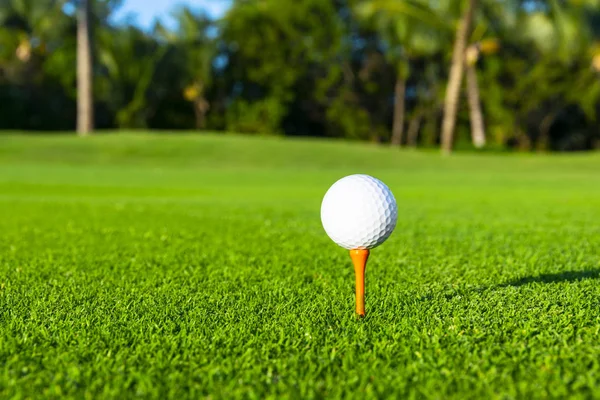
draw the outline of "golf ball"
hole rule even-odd
[[[397,218],[397,206],[395,198],[389,188],[381,181],[368,175],[358,174],[344,177],[333,184],[324,196],[321,207],[321,218],[324,229],[329,237],[340,246],[350,250],[355,249],[371,249],[380,245],[390,236],[396,226]]]

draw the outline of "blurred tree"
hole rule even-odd
[[[410,76],[411,64],[416,58],[431,56],[440,50],[442,41],[440,37],[446,29],[446,25],[425,1],[370,0],[361,2],[358,8],[358,14],[365,22],[374,24],[383,41],[387,60],[393,65],[396,72],[394,91],[394,106],[391,144],[398,146],[402,145],[406,109],[405,105],[407,82]],[[414,144],[415,128],[414,122],[410,142]]]
[[[115,30],[105,29],[99,37],[101,47],[99,53],[99,60],[104,70],[105,78],[99,81],[102,98],[115,115],[116,126],[123,129],[148,128],[148,119],[155,108],[149,101],[150,86],[154,84],[157,91],[160,89],[156,82],[153,83],[153,78],[167,50],[167,46],[156,41],[150,36],[134,26],[129,26]]]
[[[555,140],[562,141],[560,137],[564,135],[565,124],[570,124],[566,119],[573,117],[581,110],[582,117],[595,122],[597,115],[596,111],[600,97],[600,81],[593,68],[594,36],[591,25],[586,22],[587,6],[595,4],[595,0],[563,3],[555,0],[549,0],[544,7],[522,14],[521,26],[524,40],[533,47],[533,64],[528,74],[519,81],[518,91],[521,95],[516,110],[521,114],[521,118],[527,118],[529,125],[533,125],[531,137],[532,148],[545,149],[554,146],[564,146],[557,143],[552,144],[551,132],[554,125],[563,120],[563,130]],[[590,145],[582,143],[576,147],[587,147]]]
[[[57,0],[2,0],[0,7],[0,35],[2,35],[2,62],[5,67],[13,61],[18,61],[24,65],[36,58],[42,57],[46,53],[48,43],[56,39],[59,35],[64,34],[65,22],[61,7],[63,3]],[[14,68],[11,72],[17,72]]]
[[[195,116],[195,129],[204,129],[206,125],[206,115],[211,105],[205,96],[211,83],[211,79],[213,75],[213,63],[215,59],[216,51],[215,39],[211,35],[211,30],[214,26],[211,20],[206,15],[197,15],[186,6],[175,11],[173,15],[177,22],[177,29],[173,31],[162,29],[156,30],[160,37],[164,39],[178,52],[178,57],[184,65],[183,71],[186,81],[182,90],[184,98],[192,103]]]
[[[367,132],[362,127],[370,125],[368,115],[359,107],[357,94],[351,86],[355,80],[355,75],[349,59],[351,45],[335,4],[314,0],[299,2],[288,0],[266,0],[262,1],[235,1],[223,22],[222,28],[227,72],[234,78],[229,89],[230,103],[226,116],[228,129],[249,132],[278,133],[293,112],[293,106],[303,107],[295,102],[297,97],[314,102],[326,103],[325,118],[348,136],[357,137]],[[309,111],[313,116],[323,112],[318,106]],[[302,84],[301,93],[296,90]]]
[[[59,80],[50,66],[48,61],[68,52],[68,46],[64,46],[64,38],[74,31],[74,22],[62,12],[63,2],[54,0],[3,0],[0,7],[0,105],[0,127],[16,129],[73,129],[70,122],[75,120],[70,114],[71,105],[63,92]],[[66,76],[75,69],[71,67],[59,73]]]
[[[293,98],[291,88],[300,75],[302,67],[302,44],[295,26],[295,20],[298,6],[290,3],[283,7],[276,1],[236,1],[223,20],[223,38],[225,43],[227,68],[234,78],[232,82],[230,105],[227,111],[227,129],[237,131],[259,133],[275,133],[280,131],[281,122],[287,110],[287,106]]]
[[[465,56],[465,65],[467,88],[467,95],[469,104],[470,112],[471,134],[473,143],[476,148],[481,148],[485,146],[486,140],[485,130],[482,110],[481,105],[479,87],[476,66],[476,64],[479,58],[480,48],[478,44],[473,44],[468,47]]]
[[[91,15],[93,6],[92,4],[93,0],[79,0],[77,11],[77,101],[77,131],[79,135],[84,136],[89,134],[94,128],[94,111],[93,88],[93,60]]]
[[[467,98],[469,106],[469,118],[471,129],[471,137],[473,146],[478,149],[483,148],[486,144],[486,130],[484,120],[484,114],[482,109],[482,105],[477,65],[483,56],[490,56],[496,54],[499,48],[499,39],[495,36],[484,38],[485,33],[489,30],[489,24],[485,19],[481,18],[470,38],[471,44],[466,48],[464,64],[466,78]]]
[[[444,108],[444,118],[442,123],[441,144],[442,152],[448,154],[452,151],[459,98],[460,91],[464,70],[465,53],[478,0],[468,0],[465,11],[456,31],[456,35],[446,93]]]
[[[467,0],[335,0],[329,3],[318,0],[235,0],[226,16],[216,22],[182,7],[175,11],[177,26],[169,31],[159,24],[151,31],[144,31],[126,22],[113,23],[110,17],[120,0],[92,0],[88,24],[95,27],[91,42],[96,59],[88,72],[92,85],[94,128],[211,129],[256,133],[323,136],[430,146],[439,145],[442,119],[450,120],[451,110],[443,105],[457,89],[452,140],[441,140],[444,146],[468,139],[475,145],[527,149],[577,150],[591,148],[600,144],[600,8],[599,0],[480,0],[470,18],[473,29],[464,29],[469,10]],[[77,0],[0,0],[0,128],[43,130],[73,130],[77,128],[78,81],[77,26],[81,2]],[[451,66],[451,79],[461,67],[466,81],[466,107],[460,106],[462,83],[447,78]],[[462,57],[454,50],[462,42]],[[450,37],[457,23],[462,29]]]

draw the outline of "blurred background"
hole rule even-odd
[[[452,149],[480,148],[521,151],[573,151],[600,148],[600,0],[222,0],[192,0],[177,2],[158,0],[0,0],[0,129],[10,131],[79,132],[80,136],[105,130],[155,130],[165,134],[177,131],[218,131],[257,135],[333,137],[376,142],[392,146]]]

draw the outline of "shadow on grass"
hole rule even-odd
[[[598,269],[591,269],[579,271],[568,271],[556,273],[548,273],[532,276],[528,276],[497,285],[487,286],[472,287],[464,289],[453,290],[442,294],[447,300],[451,300],[458,296],[462,296],[474,293],[480,293],[492,290],[510,287],[520,287],[534,283],[547,283],[576,282],[591,279],[600,279],[600,268]],[[438,297],[431,294],[420,296],[420,300],[424,301],[428,301]]]
[[[590,279],[596,279],[600,278],[600,269],[589,269],[591,270],[575,271],[568,271],[556,273],[549,273],[533,276],[528,276],[496,286],[497,288],[510,287],[508,286],[519,287],[532,283],[550,283],[569,282],[573,282]]]

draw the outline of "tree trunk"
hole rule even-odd
[[[206,125],[206,114],[210,107],[209,102],[203,97],[198,97],[194,102],[194,106],[196,121],[196,129],[200,130],[204,129]]]
[[[468,7],[464,14],[457,30],[453,51],[452,61],[445,98],[444,111],[444,116],[442,124],[441,146],[443,153],[448,154],[452,151],[460,91],[464,70],[464,58],[467,42],[471,29],[474,11],[477,5],[477,0],[469,0]]]
[[[407,133],[407,146],[412,147],[417,147],[418,132],[419,133],[422,117],[422,112],[417,112],[414,117],[410,121]]]
[[[550,130],[555,120],[558,115],[558,111],[552,111],[542,119],[539,128],[539,135],[535,142],[535,150],[542,151],[548,150],[549,146],[549,138]]]
[[[401,146],[403,137],[403,133],[405,113],[405,101],[406,81],[399,73],[398,75],[395,87],[394,110],[393,121],[393,125],[391,141],[391,146]]]
[[[478,85],[477,74],[475,66],[467,63],[466,68],[466,72],[467,92],[470,111],[470,116],[472,140],[475,147],[479,149],[486,145],[485,127],[484,129],[483,115],[481,107],[480,95]]]
[[[94,125],[93,102],[93,69],[91,27],[91,4],[92,0],[81,0],[79,5],[78,14],[77,41],[77,134],[84,136],[89,134],[93,129]]]

